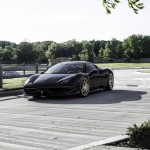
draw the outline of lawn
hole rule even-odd
[[[18,88],[22,88],[24,84],[24,83],[27,79],[27,77],[22,77],[24,78],[15,78],[7,79],[3,79],[3,87],[4,88],[0,89],[0,91],[14,89]]]
[[[96,65],[100,66],[98,67],[107,68],[127,68],[142,67],[146,68],[149,67],[150,69],[150,63],[97,63]]]

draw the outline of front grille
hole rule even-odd
[[[25,92],[31,94],[29,93],[33,94],[31,93],[36,93],[37,91],[37,89],[35,88],[25,88]]]
[[[43,92],[43,94],[53,93],[57,93],[55,94],[60,93],[64,93],[72,91],[72,89],[68,88],[41,88],[38,90]]]
[[[54,94],[61,94],[70,93],[74,91],[75,89],[72,87],[58,87],[60,88],[54,87],[53,88],[51,87],[49,88],[47,87],[43,88],[26,88],[24,89],[25,93],[30,94],[28,95],[32,94],[30,95],[35,94],[47,95]]]

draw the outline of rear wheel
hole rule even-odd
[[[108,76],[107,85],[106,90],[112,90],[114,85],[114,77],[112,73],[109,73]]]
[[[88,78],[84,77],[81,79],[80,86],[80,92],[81,96],[85,97],[86,96],[89,94],[89,88],[90,90],[89,82]]]

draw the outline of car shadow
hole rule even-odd
[[[37,99],[29,98],[29,101],[37,102],[37,103],[54,104],[106,104],[119,103],[125,101],[137,101],[142,99],[142,95],[144,95],[148,93],[145,91],[140,91],[122,90],[113,90],[111,91],[98,91],[90,93],[87,97],[81,97],[77,95],[76,96],[72,96],[54,97],[42,97]]]

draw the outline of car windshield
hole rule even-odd
[[[84,64],[80,64],[68,63],[69,64],[65,63],[61,63],[57,64],[48,69],[45,73],[50,74],[72,74],[76,73],[83,72],[84,68]]]

